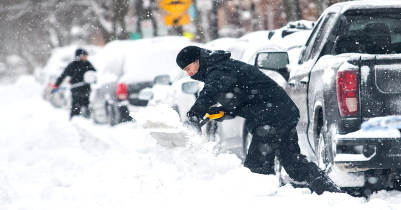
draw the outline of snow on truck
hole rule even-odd
[[[397,115],[401,115],[401,20],[401,1],[355,1],[336,4],[326,9],[319,19],[302,51],[298,64],[295,68],[289,69],[290,73],[285,89],[297,105],[300,111],[300,120],[298,125],[299,141],[303,153],[316,163],[331,176],[331,172],[335,171],[347,174],[347,178],[341,178],[331,177],[342,188],[355,187],[363,193],[368,194],[375,190],[400,188],[401,156],[400,132],[376,132],[372,130],[363,133],[359,128],[363,122],[379,117]],[[273,58],[278,56],[264,55],[257,58],[263,58],[264,65],[268,65],[269,57]],[[359,177],[358,181],[347,181],[351,176]],[[277,61],[272,60],[272,64],[277,70]],[[281,52],[265,52],[268,54]]]

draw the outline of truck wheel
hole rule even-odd
[[[329,148],[331,148],[331,144],[328,143],[325,138],[324,131],[324,126],[321,126],[319,130],[319,136],[317,145],[316,150],[317,164],[319,168],[326,172],[329,172],[331,168],[331,166],[333,162],[333,157],[331,153]]]
[[[248,155],[248,150],[250,146],[252,139],[252,135],[250,134],[245,126],[245,122],[243,128],[242,143],[243,153],[246,158],[247,153]]]

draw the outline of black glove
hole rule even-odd
[[[235,116],[234,114],[223,107],[219,106],[221,107],[213,107],[209,108],[208,113],[210,115],[217,114],[221,111],[225,112],[224,113],[224,116],[220,118],[214,119],[215,120],[219,122],[221,122],[225,120],[233,119]]]
[[[193,112],[188,112],[187,115],[187,120],[183,123],[185,127],[186,127],[195,131],[199,134],[203,133],[202,132],[201,129],[200,122],[202,119],[197,113]]]

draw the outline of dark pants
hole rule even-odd
[[[74,116],[79,115],[81,114],[81,108],[84,107],[86,108],[86,112],[88,112],[89,101],[89,97],[90,91],[85,91],[83,92],[79,91],[75,91],[77,92],[72,92],[72,102],[71,106],[70,119]],[[82,114],[87,115],[89,113],[84,113]]]
[[[248,153],[248,154],[243,165],[255,173],[266,174],[274,174],[274,160],[276,156],[290,177],[296,181],[301,182],[305,181],[309,184],[313,191],[316,191],[319,195],[325,191],[336,192],[341,192],[339,188],[333,183],[325,173],[318,168],[316,164],[308,161],[304,155],[300,154],[300,149],[298,143],[298,137],[296,129],[296,125],[285,126],[281,127],[273,127],[265,125],[267,126],[261,126],[255,129]]]

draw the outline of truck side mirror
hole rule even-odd
[[[199,83],[197,82],[186,82],[182,84],[182,90],[184,93],[191,94],[197,94],[199,91]]]
[[[143,100],[149,101],[149,100],[153,98],[153,92],[151,88],[145,88],[141,90],[138,94],[138,99]]]
[[[154,80],[154,84],[163,85],[171,85],[170,76],[168,75],[158,75],[160,76],[156,76]]]
[[[284,51],[276,51],[272,52],[261,52],[257,54],[255,61],[255,66],[261,69],[263,69],[275,71],[279,73],[288,81],[289,75],[289,73],[287,69],[287,65],[289,64],[289,60],[288,53]]]

